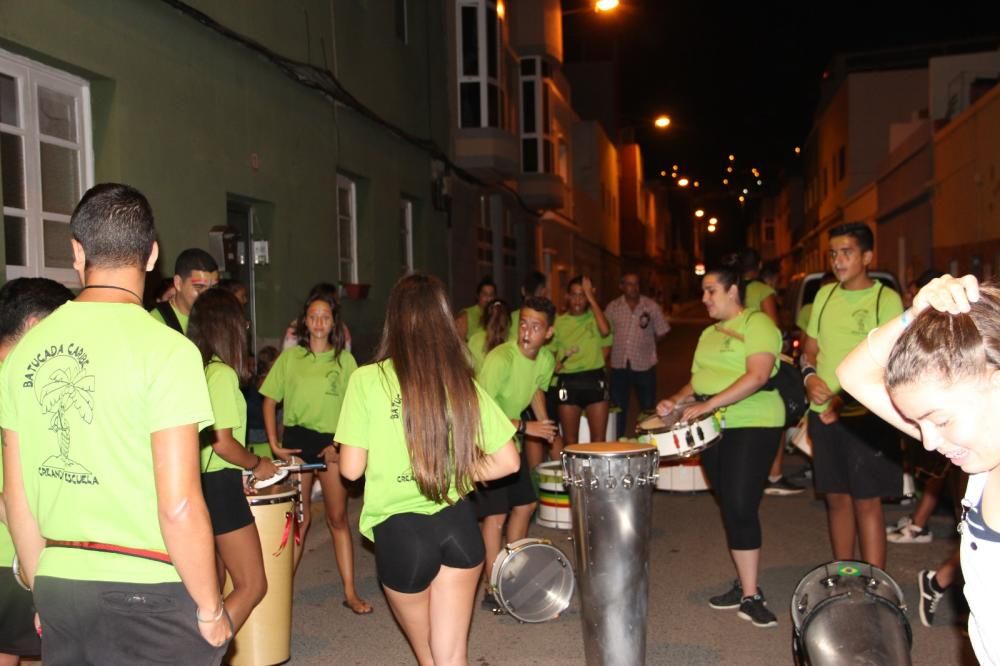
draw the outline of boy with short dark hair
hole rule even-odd
[[[219,281],[219,270],[216,260],[207,252],[199,248],[189,248],[180,253],[175,262],[173,282],[175,293],[167,302],[158,303],[151,312],[153,317],[185,335],[191,309],[200,294],[216,285]]]

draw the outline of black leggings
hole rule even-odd
[[[395,591],[405,593],[417,593],[426,589],[437,575],[442,565],[454,568],[467,569],[479,566],[485,558],[484,544],[472,504],[464,499],[431,515],[408,513],[394,515],[374,527],[376,568],[382,584]]]
[[[761,547],[761,530],[759,518],[759,506],[767,480],[769,470],[777,451],[783,428],[738,428],[725,430],[721,442],[701,453],[701,462],[720,508],[729,548],[733,550],[755,550]]]

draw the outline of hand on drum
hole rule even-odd
[[[542,439],[551,443],[558,432],[555,422],[548,420],[544,421],[525,421],[525,434],[530,437]]]
[[[273,453],[280,459],[286,462],[291,462],[291,458],[296,454],[301,453],[301,449],[295,449],[285,448],[279,445],[277,446],[272,446]]]
[[[714,408],[710,406],[708,401],[697,402],[685,408],[682,413],[680,422],[685,423],[690,423],[697,420],[707,414],[711,414],[714,410]]]
[[[920,290],[914,298],[911,310],[914,315],[918,314],[926,308],[931,307],[939,311],[954,314],[969,312],[970,304],[979,300],[979,285],[977,280],[972,274],[957,278],[947,274],[931,281]]]
[[[262,481],[272,477],[278,473],[278,468],[271,459],[261,457],[251,476],[258,481]]]

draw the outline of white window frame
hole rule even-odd
[[[558,139],[552,109],[552,97],[554,93],[550,78],[543,75],[543,59],[539,57],[528,57],[521,59],[534,61],[534,74],[520,74],[521,86],[518,91],[523,91],[524,83],[530,84],[534,90],[534,107],[530,109],[525,108],[526,102],[522,94],[520,102],[520,116],[522,163],[522,170],[528,173],[559,173]],[[536,164],[538,168],[530,171],[524,167],[524,140],[535,140]],[[552,156],[547,170],[545,162],[545,145],[547,141],[552,147]],[[525,131],[527,126],[525,121],[529,112],[534,120],[534,131]]]
[[[336,215],[337,223],[338,263],[338,275],[341,282],[358,283],[357,222],[356,187],[356,182],[343,174],[337,174],[337,195],[336,199],[337,209]],[[340,209],[340,193],[345,188],[349,194],[349,210],[346,217]],[[350,239],[347,248],[342,247],[343,234],[341,226],[346,220],[350,227]],[[345,274],[345,263],[347,269]]]
[[[45,143],[75,150],[77,154],[78,189],[80,196],[94,184],[94,161],[92,139],[92,124],[89,81],[4,50],[0,48],[0,72],[15,79],[17,85],[19,126],[0,124],[2,131],[21,136],[23,149],[25,190],[25,209],[3,205],[3,214],[23,218],[25,222],[25,266],[5,265],[7,280],[23,277],[46,277],[60,282],[70,287],[80,287],[79,277],[74,269],[48,267],[44,265],[44,245],[43,220],[69,224],[71,215],[43,212],[42,204],[40,143]],[[42,134],[39,129],[37,96],[39,86],[72,97],[75,101],[76,143]]]
[[[402,267],[406,275],[414,272],[413,246],[413,212],[414,206],[413,201],[404,197],[400,197],[400,233],[403,252],[404,265]]]
[[[457,124],[460,128],[473,129],[462,125],[461,103],[463,83],[478,83],[480,102],[480,115],[478,128],[489,128],[489,85],[494,85],[497,89],[497,128],[505,128],[505,93],[503,84],[504,64],[503,26],[505,19],[504,12],[498,11],[498,2],[494,0],[456,0],[456,71],[458,83],[456,99],[457,107]],[[463,40],[462,11],[464,7],[475,7],[477,11],[477,54],[479,70],[476,74],[465,75],[462,59],[464,51]],[[497,16],[496,31],[496,43],[497,51],[495,55],[497,64],[496,77],[490,76],[488,70],[488,41],[486,37],[488,8],[493,9]]]

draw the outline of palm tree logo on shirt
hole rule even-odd
[[[326,379],[328,383],[328,387],[325,395],[338,396],[340,392],[338,387],[339,371],[337,370],[330,370],[326,375]]]
[[[59,454],[50,456],[39,469],[40,476],[57,478],[72,484],[97,485],[98,479],[81,465],[70,458],[71,432],[71,421],[77,418],[88,425],[93,421],[94,409],[95,377],[86,373],[85,365],[77,357],[61,354],[48,358],[38,370],[33,381],[35,396],[45,414],[50,416],[49,429],[57,434]]]
[[[866,308],[853,311],[852,318],[855,324],[855,333],[860,334],[864,334],[870,329],[867,325],[869,312]]]

